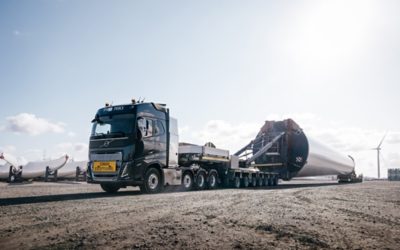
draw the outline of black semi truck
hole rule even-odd
[[[179,143],[177,120],[171,117],[167,105],[148,102],[137,102],[133,101],[129,104],[113,106],[107,104],[98,110],[92,122],[92,129],[89,146],[89,159],[87,171],[87,182],[100,184],[103,190],[111,193],[116,192],[121,188],[129,186],[139,186],[141,191],[145,193],[158,193],[166,186],[179,186],[185,190],[192,190],[213,189],[219,187],[273,186],[278,184],[278,178],[289,179],[294,176],[293,171],[298,171],[306,162],[308,151],[308,145],[304,135],[301,129],[291,120],[286,120],[282,123],[273,123],[268,131],[260,132],[258,136],[235,154],[230,155],[228,150],[218,149],[211,143],[201,146],[188,143]]]
[[[360,179],[355,177],[354,169],[355,165],[354,160],[351,156],[342,155],[331,149],[306,137],[302,129],[291,119],[280,121],[266,121],[254,139],[234,154],[230,155],[228,150],[218,149],[211,143],[207,143],[203,146],[187,143],[179,143],[177,120],[171,117],[169,110],[166,105],[149,102],[137,102],[133,101],[129,104],[113,106],[107,104],[98,110],[92,122],[92,129],[89,146],[89,159],[87,171],[87,182],[100,184],[103,190],[111,193],[116,192],[121,188],[129,186],[139,186],[143,193],[158,193],[166,186],[177,186],[185,190],[192,190],[213,189],[219,187],[273,186],[278,184],[278,179],[289,180],[295,177],[330,175],[337,175],[339,182],[356,182]]]

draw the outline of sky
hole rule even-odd
[[[15,157],[19,162],[56,158],[65,153],[77,160],[86,160],[92,119],[97,109],[109,102],[115,105],[127,103],[133,98],[168,104],[173,116],[177,118],[180,130],[180,140],[200,144],[211,141],[218,147],[228,149],[233,153],[253,138],[266,120],[292,118],[301,126],[306,134],[344,154],[351,154],[356,159],[356,171],[370,177],[377,177],[376,147],[384,135],[388,133],[382,145],[382,176],[386,176],[387,168],[400,167],[400,117],[399,113],[400,75],[400,2],[384,0],[372,1],[185,1],[89,1],[57,0],[15,1],[0,1],[0,92],[2,107],[0,111],[0,152]]]

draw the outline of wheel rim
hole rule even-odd
[[[150,175],[148,179],[148,185],[151,190],[153,190],[157,188],[159,181],[159,180],[158,176],[154,173],[150,174]]]
[[[216,178],[214,174],[210,176],[210,180],[209,181],[210,187],[214,187],[216,183]]]
[[[186,188],[190,188],[192,183],[191,177],[187,174],[184,176],[184,187]]]
[[[200,174],[197,179],[197,184],[200,188],[201,187],[204,185],[204,176],[201,174]]]

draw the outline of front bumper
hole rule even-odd
[[[141,168],[136,166],[133,161],[127,162],[121,161],[117,161],[117,167],[116,172],[108,173],[99,173],[93,172],[93,161],[89,161],[87,169],[87,182],[90,183],[102,184],[103,183],[109,183],[125,185],[139,185],[143,184],[143,172]]]

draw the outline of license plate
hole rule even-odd
[[[95,161],[93,167],[93,171],[96,172],[115,172],[116,170],[116,163],[115,161],[111,161],[103,162]]]

